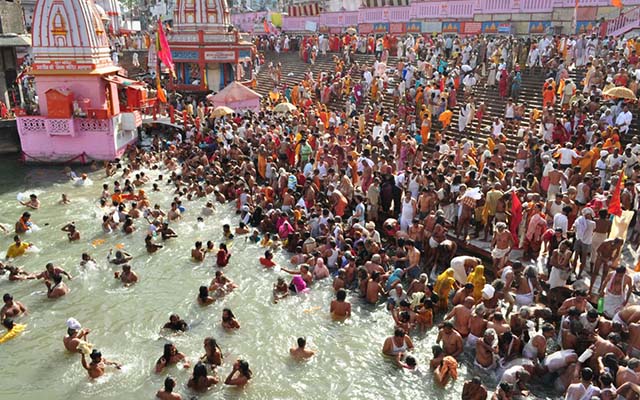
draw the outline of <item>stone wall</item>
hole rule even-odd
[[[2,33],[6,34],[11,33],[22,34],[26,33],[24,23],[24,19],[22,7],[19,1],[12,1],[0,0],[0,15],[2,26]]]

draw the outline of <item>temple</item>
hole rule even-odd
[[[174,13],[173,28],[169,36],[169,40],[176,71],[176,80],[169,88],[189,92],[200,92],[217,91],[223,88],[229,83],[236,80],[251,80],[251,53],[254,47],[252,43],[241,40],[239,32],[231,25],[230,13],[226,0],[178,0]]]
[[[120,156],[128,145],[137,139],[137,128],[141,123],[141,112],[146,100],[146,90],[142,84],[118,75],[120,68],[112,63],[107,34],[102,20],[104,16],[92,0],[39,0],[35,7],[32,36],[33,40],[33,65],[29,74],[35,77],[35,90],[37,101],[30,110],[20,113],[17,120],[24,160],[31,162],[65,162],[69,161],[86,162],[90,160],[110,160]]]
[[[108,19],[106,22],[107,31],[113,34],[119,34],[121,30],[122,24],[121,10],[120,5],[118,0],[96,0],[96,4],[104,9],[105,12]]]

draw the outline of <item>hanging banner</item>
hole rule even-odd
[[[487,34],[506,34],[511,33],[511,23],[501,23],[489,21],[490,22],[482,22],[482,33]]]
[[[406,32],[406,23],[390,23],[389,26],[389,33],[396,34],[402,34]]]
[[[375,23],[373,26],[373,32],[376,33],[388,33],[389,31],[389,23]]]
[[[442,25],[442,33],[454,33],[459,34],[460,32],[461,27],[461,23],[459,22],[443,22]]]
[[[531,21],[529,24],[529,33],[532,34],[545,34],[551,26],[551,21]]]
[[[334,34],[341,34],[342,32],[342,28],[340,27],[333,27],[329,28],[329,33]]]
[[[462,25],[461,32],[462,34],[471,35],[480,34],[482,31],[482,23],[480,22],[463,22]]]
[[[373,32],[373,24],[369,23],[366,23],[362,24],[358,24],[358,33],[361,34],[369,34]]]
[[[407,33],[421,33],[422,31],[422,23],[420,22],[407,22],[406,25],[405,29]]]
[[[574,33],[581,34],[590,34],[596,28],[596,24],[592,21],[577,21],[576,24],[576,32]]]

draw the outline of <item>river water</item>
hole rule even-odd
[[[236,358],[246,358],[255,374],[249,385],[240,390],[219,384],[198,399],[362,399],[459,398],[463,381],[471,376],[468,359],[461,363],[458,381],[444,389],[435,386],[427,365],[437,333],[435,328],[421,336],[414,336],[415,354],[422,371],[417,373],[400,370],[381,355],[382,342],[393,333],[393,321],[382,305],[373,307],[364,304],[352,293],[347,299],[353,303],[353,317],[347,322],[332,322],[327,309],[333,294],[329,281],[316,283],[308,294],[288,298],[275,305],[271,300],[272,287],[279,276],[290,277],[282,272],[264,271],[257,260],[264,250],[237,238],[230,249],[233,255],[224,273],[239,285],[238,289],[205,309],[196,304],[198,286],[209,284],[215,272],[213,256],[200,265],[190,261],[190,250],[196,240],[220,242],[222,223],[238,224],[231,205],[219,206],[215,215],[206,220],[206,228],[198,229],[195,222],[205,201],[185,202],[186,213],[182,221],[171,225],[180,237],[165,242],[165,247],[150,257],[144,249],[145,222],[137,221],[138,232],[126,237],[121,233],[106,235],[99,228],[103,211],[97,206],[102,184],[106,182],[103,172],[88,173],[95,185],[88,187],[73,187],[59,167],[30,167],[6,160],[0,162],[0,223],[12,226],[25,209],[16,200],[17,192],[38,193],[42,208],[32,212],[32,220],[43,229],[23,237],[41,249],[40,253],[26,255],[15,262],[29,272],[41,272],[47,262],[52,262],[71,273],[75,279],[67,282],[72,292],[60,299],[48,300],[43,281],[11,282],[0,276],[0,293],[10,292],[29,308],[29,315],[18,319],[28,327],[21,336],[0,346],[0,398],[5,399],[151,399],[168,374],[178,380],[177,390],[187,399],[196,396],[185,387],[192,370],[171,367],[160,375],[153,372],[155,361],[161,356],[163,345],[170,339],[192,362],[203,354],[203,338],[215,336],[226,358],[217,372],[223,381]],[[125,364],[121,371],[112,370],[100,379],[91,382],[82,368],[79,355],[66,352],[62,343],[68,317],[73,317],[92,330],[89,340],[105,357]],[[116,267],[105,262],[109,249],[122,246],[135,257],[131,265],[141,279],[134,287],[124,288],[112,277]],[[293,362],[287,355],[297,336],[306,336],[310,347],[318,351],[317,357],[305,363]],[[171,313],[177,313],[191,324],[189,332],[169,336],[160,329]],[[231,307],[242,327],[234,333],[225,332],[219,325],[223,307]],[[69,243],[61,228],[73,220],[83,236],[79,243]],[[83,272],[79,266],[81,252],[89,252],[99,263],[98,269]],[[166,212],[172,197],[168,192],[154,193],[147,189],[152,204],[158,203]],[[0,235],[0,251],[11,245],[12,234]],[[275,257],[279,264],[288,265],[287,254],[279,251]],[[58,205],[61,193],[68,194],[73,204]],[[496,381],[488,377],[486,385],[495,388]],[[147,171],[154,180],[157,173]]]

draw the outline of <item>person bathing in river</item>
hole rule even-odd
[[[226,330],[235,330],[240,328],[240,325],[232,311],[228,308],[224,308],[223,310],[222,317],[222,327]]]
[[[78,241],[80,238],[80,233],[77,229],[75,225],[75,222],[71,222],[63,227],[61,230],[68,233],[67,234],[68,238],[70,242],[74,241]]]
[[[91,361],[88,364],[84,353],[81,353],[81,360],[83,368],[88,372],[89,377],[94,379],[104,375],[105,371],[105,367],[108,365],[113,366],[117,369],[121,369],[122,365],[116,362],[107,360],[103,358],[101,352],[95,349],[94,349],[89,356]]]
[[[160,373],[168,366],[177,364],[178,362],[183,361],[185,369],[190,367],[185,355],[177,350],[177,348],[171,343],[165,343],[163,350],[163,354],[157,361],[155,367],[155,372]]]
[[[91,331],[90,329],[82,328],[79,322],[73,318],[69,318],[67,321],[67,335],[63,339],[63,343],[66,350],[73,353],[78,352],[85,352],[86,349],[90,349],[91,345],[88,343],[86,341],[88,335]]]
[[[300,336],[297,340],[297,347],[293,347],[289,350],[290,356],[296,360],[303,360],[311,358],[315,355],[315,351],[306,348],[306,339]]]

